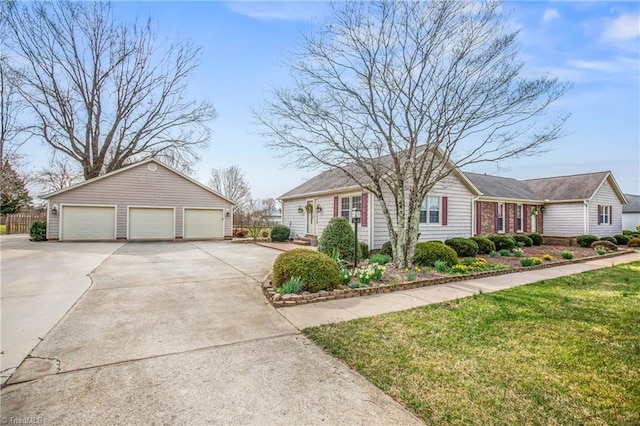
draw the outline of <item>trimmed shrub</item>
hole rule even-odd
[[[325,290],[329,291],[335,289],[341,282],[338,266],[330,257],[325,254],[306,249],[296,249],[280,254],[275,260],[273,268],[273,276],[275,285],[279,286],[294,277],[298,277],[308,291],[313,292],[317,292],[321,290]]]
[[[634,231],[630,230],[623,230],[622,233],[624,235],[630,235],[634,233]]]
[[[615,238],[617,244],[620,245],[626,245],[629,241],[631,238],[631,237],[624,235],[616,235],[612,238]]]
[[[518,242],[523,243],[525,247],[531,247],[533,244],[533,239],[528,236],[524,235],[517,235],[513,237],[516,242]]]
[[[30,230],[30,241],[46,241],[46,221],[36,221],[32,223]]]
[[[360,251],[359,256],[360,259],[365,259],[369,258],[369,251],[368,244],[365,243],[361,241],[359,243],[359,247]]]
[[[589,234],[585,234],[577,237],[577,244],[581,247],[591,247],[592,243],[599,240],[597,236]]]
[[[382,246],[380,252],[380,254],[388,256],[393,257],[393,252],[392,245],[391,241],[386,241]]]
[[[232,236],[238,238],[244,238],[248,236],[249,230],[245,228],[234,228],[232,232]]]
[[[271,240],[275,242],[283,242],[289,239],[290,235],[290,229],[287,227],[283,225],[275,225],[271,230]]]
[[[370,263],[374,263],[382,265],[386,265],[386,264],[391,262],[392,260],[391,256],[385,255],[384,255],[380,253],[376,254],[373,254],[370,258]]]
[[[597,249],[602,248],[608,251],[617,251],[618,249],[617,245],[614,243],[608,240],[600,240],[592,243],[591,246],[592,248]]]
[[[458,257],[455,251],[450,247],[440,242],[433,242],[422,242],[417,244],[414,255],[414,263],[419,264],[417,265],[432,267],[438,259],[439,260],[445,262],[448,266],[452,266],[458,263]]]
[[[346,218],[342,217],[335,217],[330,219],[329,223],[325,228],[318,242],[318,252],[329,255],[335,249],[339,250],[341,258],[349,260],[354,258],[354,253],[355,237],[354,232]],[[358,244],[358,259],[362,258],[361,248]]]
[[[475,241],[478,246],[478,253],[484,254],[488,254],[496,250],[495,244],[490,240],[488,238],[482,237],[473,237],[472,240]]]
[[[504,249],[508,250],[512,250],[516,246],[516,242],[513,238],[509,236],[499,235],[494,235],[494,236],[487,237],[495,244],[496,250],[500,251]]]
[[[540,234],[536,233],[533,233],[528,235],[528,237],[532,239],[532,242],[534,246],[541,246],[544,242],[543,236]]]
[[[601,241],[608,241],[614,244],[617,244],[617,240],[613,237],[602,237],[598,240]]]
[[[479,250],[478,244],[474,240],[467,238],[452,238],[445,241],[445,244],[450,247],[455,251],[458,256],[463,257],[475,257]]]
[[[499,252],[500,256],[504,257],[508,257],[511,256],[511,251],[507,249],[500,249]]]
[[[640,247],[640,238],[632,238],[627,244],[627,245],[629,248]]]
[[[574,255],[574,253],[570,251],[563,251],[559,254],[561,254],[562,258],[568,260],[573,259]]]

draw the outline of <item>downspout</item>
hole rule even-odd
[[[585,200],[583,201],[585,210],[583,217],[584,216],[583,230],[583,234],[588,234],[589,214],[589,206],[588,202]]]
[[[472,196],[471,203],[471,210],[472,214],[471,221],[471,237],[475,237],[477,229],[476,228],[477,219],[476,214],[477,216],[476,207],[476,201],[478,201],[479,197],[480,196]]]

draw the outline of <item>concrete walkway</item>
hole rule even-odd
[[[635,253],[545,269],[527,271],[491,277],[475,279],[390,293],[323,302],[278,309],[279,313],[299,329],[383,314],[470,296],[481,292],[487,293],[544,280],[565,276],[640,260],[640,251]]]

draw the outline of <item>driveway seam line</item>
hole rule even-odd
[[[65,371],[59,371],[54,374],[50,374],[40,377],[13,383],[9,385],[4,384],[3,388],[19,384],[37,381],[46,377],[53,376],[62,375],[84,371],[88,371],[102,368],[127,364],[142,361],[166,357],[203,351],[240,345],[252,342],[266,341],[267,340],[290,336],[302,336],[299,330],[294,332],[286,333],[234,342],[224,344],[205,347],[186,350],[184,351],[167,353],[132,359],[91,366],[83,367]],[[30,358],[51,359],[60,360],[53,358],[49,358],[42,356],[32,357]]]
[[[231,264],[210,253],[202,248],[198,246],[193,243],[188,243],[197,249],[203,252],[209,256],[215,259],[232,268],[242,274],[242,275],[247,277],[259,284],[261,285],[261,282],[259,281],[255,278],[251,276],[240,270]]]

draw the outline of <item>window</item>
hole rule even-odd
[[[420,218],[420,223],[433,224],[441,224],[441,211],[440,204],[442,198],[438,197],[426,196],[421,205]]]
[[[598,205],[598,224],[611,224],[612,222],[611,213],[611,206]]]
[[[516,228],[517,232],[523,232],[523,218],[522,220],[523,214],[523,206],[521,205],[517,205],[516,210]]]
[[[347,218],[351,223],[352,215],[352,210],[355,208],[362,210],[362,202],[361,197],[359,194],[358,196],[346,197],[342,197],[340,200],[340,216]]]
[[[496,222],[497,232],[504,232],[504,204],[502,203],[498,203],[497,205],[497,209],[496,213],[497,215]]]

